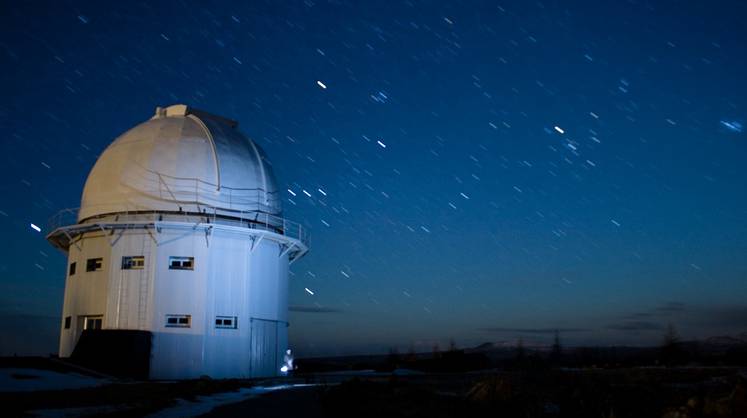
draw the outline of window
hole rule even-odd
[[[142,270],[144,267],[144,256],[123,256],[122,259],[121,269],[126,270]]]
[[[166,315],[166,327],[183,327],[187,328],[191,327],[191,315]]]
[[[86,267],[86,271],[88,272],[97,271],[102,269],[102,258],[92,258],[87,260]]]
[[[102,329],[103,316],[98,315],[96,316],[88,316],[84,317],[84,330],[98,330]]]
[[[216,316],[215,323],[215,328],[236,329],[237,327],[237,317],[227,316]]]
[[[184,257],[170,256],[169,259],[169,269],[182,270],[194,270],[194,257]]]
[[[69,266],[69,276],[71,276],[75,275],[76,271],[76,262],[71,262]]]
[[[70,329],[71,325],[71,316],[66,316],[64,320],[64,328],[66,329]]]

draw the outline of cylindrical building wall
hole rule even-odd
[[[76,262],[76,273],[68,277],[63,316],[72,318],[71,328],[63,330],[59,354],[64,357],[70,356],[87,318],[101,317],[102,329],[143,330],[153,332],[150,377],[156,379],[196,378],[205,375],[216,378],[270,376],[278,374],[287,345],[287,325],[288,258],[280,242],[250,236],[247,231],[231,227],[214,226],[207,234],[201,229],[194,232],[186,223],[182,228],[162,227],[159,232],[142,229],[123,232],[121,236],[99,232],[86,233],[70,251],[70,262]],[[89,271],[77,267],[100,258],[100,269]]]

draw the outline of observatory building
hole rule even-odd
[[[255,377],[280,375],[287,346],[288,284],[289,265],[308,251],[306,232],[299,225],[282,218],[281,202],[272,168],[262,149],[239,131],[236,122],[182,105],[157,108],[154,116],[121,135],[101,154],[86,181],[79,210],[65,210],[53,218],[47,238],[51,244],[67,253],[68,261],[62,317],[59,355],[103,371],[156,379]]]

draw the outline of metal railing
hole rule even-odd
[[[308,232],[300,223],[294,222],[278,216],[263,212],[233,210],[200,205],[201,211],[197,212],[187,212],[156,210],[140,210],[136,209],[120,211],[96,215],[82,220],[81,223],[93,223],[100,221],[123,223],[134,222],[173,222],[208,223],[235,226],[274,232],[300,241],[308,247]],[[79,208],[70,208],[61,210],[50,218],[47,225],[49,233],[61,227],[78,224],[78,214]]]
[[[77,220],[78,212],[79,208],[66,208],[56,213],[49,218],[47,222],[47,229],[48,233],[53,231],[60,227],[65,226],[77,224]]]
[[[215,184],[198,178],[176,177],[143,168],[141,170],[126,172],[124,182],[145,195],[164,201],[171,201],[177,204],[202,204],[214,207],[236,210],[253,210],[263,212],[272,212],[280,206],[280,194],[276,191],[267,191],[261,188],[236,188]]]

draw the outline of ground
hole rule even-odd
[[[747,416],[747,369],[735,367],[686,367],[666,368],[636,367],[609,369],[488,370],[468,373],[421,373],[402,370],[391,372],[356,371],[343,374],[321,373],[266,380],[214,380],[208,379],[174,382],[149,382],[119,381],[61,369],[52,371],[30,368],[0,369],[8,379],[16,379],[17,387],[3,386],[0,394],[5,416],[141,416],[170,417],[203,416],[221,417],[242,416],[269,417],[302,416],[306,418],[321,417],[471,417],[493,416],[512,417],[613,417],[715,418]],[[41,385],[34,392],[27,388],[33,380],[55,382],[70,380],[58,389]],[[77,389],[71,382],[81,383]]]

